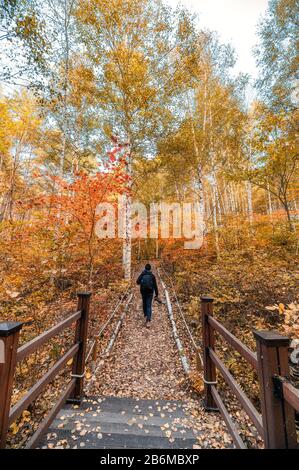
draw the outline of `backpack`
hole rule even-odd
[[[143,274],[143,275],[141,279],[141,287],[142,291],[147,292],[152,292],[154,289],[154,285],[153,276],[151,272]]]

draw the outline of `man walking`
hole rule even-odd
[[[137,280],[137,284],[140,285],[140,291],[142,296],[143,304],[143,311],[146,318],[146,326],[149,327],[151,319],[152,311],[152,305],[153,295],[155,291],[155,298],[158,298],[158,291],[156,279],[154,275],[151,271],[151,264],[146,264],[143,272],[139,276]]]

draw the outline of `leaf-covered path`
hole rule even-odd
[[[151,328],[146,328],[142,310],[139,289],[136,285],[133,289],[134,295],[118,337],[109,357],[99,362],[94,376],[88,384],[88,393],[81,406],[66,405],[52,425],[41,446],[45,448],[175,448],[220,448],[232,446],[231,439],[218,413],[205,413],[201,400],[191,389],[184,375],[178,351],[173,340],[171,327],[167,313],[166,305],[154,302]],[[163,289],[157,275],[160,299],[164,299]]]
[[[120,333],[110,357],[106,359],[91,390],[92,395],[98,394],[109,396],[127,396],[151,399],[182,399],[187,397],[184,388],[184,376],[179,357],[172,335],[171,327],[168,319],[165,305],[153,301],[153,316],[150,328],[146,328],[143,314],[139,289],[136,285],[134,289],[134,296]],[[159,294],[163,299],[163,290],[159,283]]]
[[[153,302],[153,314],[150,328],[146,328],[142,308],[142,304],[139,288],[135,283],[135,277],[133,291],[134,295],[115,345],[109,357],[105,359],[98,369],[96,376],[90,385],[89,390],[90,399],[95,396],[105,397],[109,401],[113,397],[124,397],[121,413],[127,416],[126,427],[130,429],[125,432],[130,436],[136,432],[145,436],[148,432],[155,440],[155,446],[160,441],[156,439],[161,434],[160,444],[165,447],[164,439],[168,440],[169,447],[184,446],[184,440],[189,446],[194,438],[192,446],[207,447],[223,447],[230,446],[231,441],[221,420],[219,414],[204,412],[200,399],[190,388],[183,371],[178,351],[173,338],[166,305]],[[158,276],[155,272],[159,290],[159,297],[164,301],[164,292]],[[133,399],[134,406],[129,411],[126,399]],[[156,430],[157,425],[155,416],[159,416],[158,435]],[[140,423],[137,418],[144,414],[144,421]],[[178,440],[178,435],[182,440]]]

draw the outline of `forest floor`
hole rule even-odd
[[[175,287],[181,305],[192,331],[199,342],[201,336],[199,319],[199,295],[211,293],[215,298],[215,314],[228,328],[250,347],[254,349],[252,329],[257,328],[276,329],[297,338],[298,299],[295,286],[298,274],[294,259],[290,256],[275,256],[275,265],[272,256],[265,256],[263,252],[252,255],[238,253],[238,257],[223,257],[218,261],[209,256],[183,257],[164,261],[161,275],[169,291],[178,331],[191,366],[191,371],[195,371],[195,355],[180,316],[173,289]],[[203,408],[202,390],[196,390],[192,381],[184,375],[179,354],[176,348],[165,305],[153,302],[153,320],[149,330],[145,326],[139,290],[135,283],[136,276],[133,280],[133,297],[122,327],[109,357],[103,362],[98,358],[96,377],[92,376],[92,371],[88,369],[87,384],[88,396],[115,397],[126,397],[141,400],[173,400],[182,402],[185,412],[184,425],[192,430],[197,439],[199,448],[223,448],[233,446],[226,427],[218,413],[206,413]],[[57,392],[64,384],[69,374],[66,370],[49,388],[11,429],[9,435],[9,447],[21,447],[37,427],[39,422],[47,411],[55,403]],[[42,351],[37,362],[35,356],[17,370],[16,385],[13,398],[14,404],[24,393],[57,359],[73,341],[70,331]],[[89,345],[93,336],[108,317],[116,302],[120,298],[125,287],[116,282],[114,286],[96,288],[92,298]],[[255,374],[223,344],[219,351],[232,373],[240,379],[244,390],[258,408],[258,388]],[[234,397],[220,380],[219,387],[224,394],[226,406],[239,425],[242,437],[249,447],[260,447],[262,443],[249,419],[241,409]],[[56,316],[46,315],[49,326],[73,311],[76,297],[65,291],[58,301],[47,304],[47,312],[56,312]],[[106,348],[119,316],[119,311],[100,342],[101,353]],[[30,327],[25,342],[37,333]],[[168,423],[171,428],[165,427],[163,431],[167,437],[174,423]],[[163,289],[157,275],[160,296],[163,301]],[[39,312],[39,317],[45,319],[45,312]],[[282,311],[278,310],[280,302],[284,306]]]
[[[299,308],[298,285],[299,278],[298,259],[293,252],[285,247],[270,246],[255,247],[249,246],[242,249],[226,250],[217,258],[210,246],[195,255],[171,250],[165,252],[161,265],[166,284],[171,293],[175,291],[182,311],[186,318],[194,338],[200,343],[202,335],[199,315],[201,295],[211,295],[214,299],[214,315],[223,325],[254,352],[256,348],[253,330],[275,330],[293,340],[299,340]],[[260,411],[258,378],[255,372],[241,356],[217,335],[216,347],[217,353],[255,406]],[[251,448],[261,444],[261,439],[256,434],[249,419],[224,381],[219,375],[218,388],[228,410],[233,418],[239,425],[242,438]],[[299,364],[290,363],[290,376],[295,387],[299,388]],[[180,317],[174,296],[172,296],[175,316],[178,322]],[[190,358],[190,347],[187,351]]]

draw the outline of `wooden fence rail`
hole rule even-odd
[[[297,448],[295,421],[295,410],[299,412],[299,391],[289,382],[289,370],[288,355],[289,339],[275,332],[267,331],[254,331],[257,347],[257,353],[253,352],[231,333],[219,322],[213,318],[213,299],[209,297],[201,297],[201,304],[205,398],[205,410],[220,412],[231,434],[236,448],[246,448],[236,424],[230,415],[217,389],[217,371],[221,374],[262,437],[266,448]],[[35,447],[67,399],[76,403],[82,400],[90,299],[91,293],[78,293],[78,310],[61,322],[24,345],[18,348],[19,335],[23,324],[19,322],[0,323],[0,448],[4,448],[9,427],[38,396],[66,365],[69,360],[73,357],[73,365],[70,381],[52,409],[44,419],[27,444],[27,448]],[[74,344],[34,386],[11,408],[11,399],[16,365],[30,354],[36,351],[49,340],[71,326],[75,322],[75,335]],[[257,371],[260,389],[261,415],[256,409],[218,355],[215,346],[216,332]]]
[[[219,410],[231,434],[234,444],[238,449],[246,447],[240,436],[237,425],[230,416],[220,395],[217,390],[217,370],[221,375],[234,394],[264,440],[265,448],[298,448],[295,421],[295,410],[299,410],[299,390],[289,383],[289,367],[288,356],[289,338],[282,336],[276,332],[270,331],[253,331],[256,341],[257,353],[253,352],[231,333],[219,322],[213,318],[213,299],[209,297],[201,297],[202,338],[204,365],[205,407],[208,411]],[[260,390],[261,415],[256,409],[225,365],[218,356],[215,349],[215,331],[257,371]]]
[[[4,448],[9,427],[55,378],[60,371],[64,368],[69,360],[73,358],[73,363],[71,379],[67,386],[52,409],[44,419],[27,444],[27,448],[35,447],[67,399],[73,402],[80,402],[83,395],[84,368],[85,362],[88,326],[89,309],[91,293],[87,292],[78,293],[78,308],[76,312],[29,342],[18,348],[19,335],[23,324],[19,322],[10,322],[0,323],[0,442],[0,448]],[[16,365],[29,355],[35,352],[49,340],[68,328],[75,323],[75,335],[74,344],[35,384],[11,409],[11,399]]]
[[[292,384],[288,382],[286,378],[278,377],[277,376],[277,380],[281,381],[282,387],[282,393],[283,394],[279,395],[279,398],[283,399],[290,405],[299,413],[299,396],[298,389],[295,388]]]

